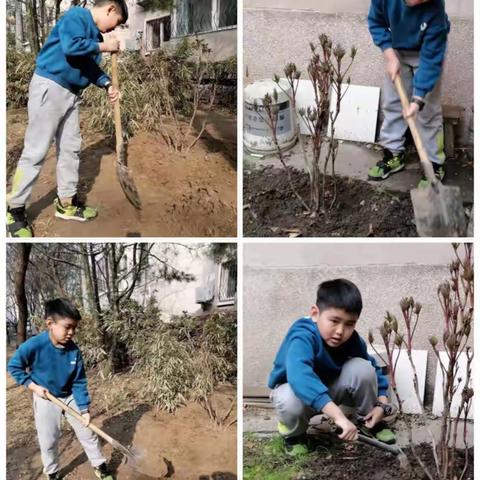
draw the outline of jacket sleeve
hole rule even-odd
[[[26,388],[32,381],[30,374],[27,370],[31,363],[31,355],[32,351],[29,347],[28,343],[23,343],[25,344],[20,345],[13,356],[9,361],[7,369],[10,374],[19,385],[24,385]]]
[[[428,27],[425,34],[420,51],[420,58],[419,67],[414,75],[413,84],[413,94],[417,96],[424,97],[431,91],[432,91],[439,80],[442,72],[442,68],[446,50],[448,32],[449,28],[446,19],[433,24]]]
[[[82,69],[84,74],[88,79],[91,83],[99,87],[103,88],[108,81],[110,81],[110,77],[103,71],[93,58],[87,58],[85,62],[83,62]]]
[[[286,368],[287,370],[287,380],[297,397],[317,411],[321,411],[324,406],[332,400],[328,393],[328,389],[314,371],[314,362],[315,354],[313,340],[299,335],[292,339],[287,354]]]
[[[88,411],[90,404],[90,399],[87,387],[87,380],[84,365],[83,359],[81,355],[80,351],[78,351],[77,367],[73,378],[72,385],[72,391],[74,399],[81,413],[84,413]]]
[[[392,47],[392,38],[388,23],[385,15],[384,4],[384,0],[372,0],[368,16],[368,27],[374,44],[384,50]]]
[[[74,9],[68,11],[65,14],[59,27],[59,37],[62,50],[66,56],[84,56],[99,52],[99,43],[93,39],[85,38],[85,34],[87,27],[85,19]]]

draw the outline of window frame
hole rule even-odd
[[[235,305],[237,297],[238,279],[238,266],[235,261],[229,260],[231,261],[224,261],[219,264],[217,287],[218,297],[217,306],[221,307],[226,306]],[[237,275],[235,287],[235,292],[233,296],[228,298],[222,299],[221,296],[221,289],[220,291],[222,280],[222,272],[228,272],[227,284],[228,284],[228,280],[230,276],[230,270],[225,267],[229,264],[236,265],[237,269]]]
[[[169,42],[173,38],[174,38],[172,29],[173,25],[173,15],[170,13],[164,13],[153,17],[146,18],[144,21],[145,43],[144,44],[145,48],[145,52],[153,52],[161,48],[164,44]],[[147,24],[167,18],[170,17],[170,39],[166,41],[163,39],[164,35],[164,30],[162,26],[160,36],[160,46],[153,48],[149,48],[149,25]]]

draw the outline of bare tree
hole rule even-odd
[[[22,5],[21,0],[15,0],[15,42],[17,50],[23,50],[24,34],[23,30],[23,26]]]
[[[17,346],[26,341],[27,334],[28,307],[25,289],[25,280],[31,249],[31,244],[27,243],[20,243],[16,246],[17,252],[17,259],[15,265],[14,284],[16,301],[18,310],[17,337]]]

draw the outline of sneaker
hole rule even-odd
[[[97,211],[93,208],[85,205],[79,201],[76,195],[72,198],[71,204],[63,206],[58,196],[55,200],[54,203],[56,209],[55,216],[66,220],[73,220],[82,222],[87,221],[93,219],[97,216]]]
[[[405,156],[404,152],[399,153],[394,155],[390,150],[384,148],[384,155],[382,160],[369,170],[368,175],[369,180],[378,181],[384,180],[390,176],[391,174],[399,172],[405,168]]]
[[[33,231],[27,220],[25,206],[14,208],[7,207],[7,231],[9,237],[25,238],[29,238],[33,237]]]
[[[284,450],[287,455],[294,457],[302,456],[306,455],[311,452],[307,435],[303,434],[303,435],[292,437],[283,437],[284,446]]]
[[[373,437],[382,442],[388,444],[392,444],[396,443],[396,437],[394,432],[388,426],[385,422],[381,421],[371,429],[367,428],[363,423],[358,425],[359,432],[367,436]]]
[[[94,468],[94,471],[95,475],[98,479],[105,480],[115,480],[113,476],[109,471],[105,462],[99,466]]]
[[[433,168],[436,178],[441,182],[444,180],[446,173],[444,166],[433,162],[432,163]],[[424,175],[417,186],[417,188],[427,188],[430,184],[430,183]]]

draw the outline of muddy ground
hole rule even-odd
[[[293,193],[289,185],[287,176],[283,169],[268,166],[244,172],[244,235],[251,237],[299,237],[412,237],[417,235],[413,217],[413,209],[409,194],[400,192],[393,193],[373,187],[365,181],[344,177],[337,177],[337,199],[332,208],[313,218],[307,214]],[[295,188],[304,199],[309,199],[309,183],[308,174],[291,168],[292,177]]]
[[[28,213],[33,225],[36,236],[61,237],[116,237],[155,236],[160,237],[183,236],[236,236],[236,118],[231,114],[224,112],[213,112],[203,137],[186,156],[170,152],[159,134],[141,133],[130,139],[128,146],[128,162],[144,208],[139,212],[127,201],[117,181],[114,163],[116,156],[113,139],[107,139],[102,134],[86,132],[82,127],[83,140],[79,192],[88,199],[88,203],[99,209],[99,217],[92,222],[82,223],[62,220],[54,217],[53,201],[56,194],[55,163],[55,146],[50,149],[39,178],[34,188]],[[7,174],[9,182],[22,149],[24,134],[27,123],[26,108],[7,111]],[[82,119],[89,113],[83,110]]]
[[[113,451],[109,444],[103,444],[102,450],[117,480],[151,480],[157,478],[156,472],[165,470],[165,458],[169,466],[169,478],[183,480],[236,480],[236,389],[230,386],[221,387],[210,398],[212,406],[221,419],[231,410],[222,425],[217,425],[200,405],[191,403],[179,409],[173,414],[158,410],[144,403],[135,402],[135,391],[134,380],[127,376],[113,385],[89,374],[89,383],[92,396],[92,422],[126,446],[132,446],[141,456],[140,466],[148,475],[138,473],[125,463],[121,455]],[[41,480],[42,476],[42,467],[32,415],[31,396],[23,387],[18,387],[9,376],[7,382],[7,480]],[[81,447],[69,426],[64,424],[59,450],[64,478],[70,480],[87,480],[96,478]],[[124,402],[119,407],[115,394]],[[132,408],[125,408],[125,402],[131,404]]]
[[[272,472],[271,480],[312,480],[317,479],[340,480],[355,480],[359,479],[380,480],[424,480],[428,478],[425,473],[415,460],[413,455],[409,449],[404,449],[409,460],[401,465],[397,458],[391,454],[361,443],[349,444],[336,440],[330,435],[318,436],[311,446],[313,452],[301,458],[287,457],[283,452],[279,439],[267,440],[260,440],[249,436],[244,443],[244,478],[250,480],[262,480]],[[430,445],[422,444],[416,447],[416,452],[425,464],[430,472],[434,472],[434,461]],[[470,462],[464,480],[473,480],[473,447],[469,450]],[[463,468],[465,451],[460,451],[456,461],[461,472]]]

